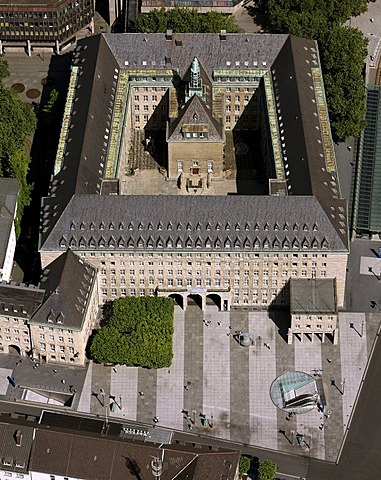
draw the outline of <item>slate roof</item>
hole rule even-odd
[[[0,282],[0,315],[12,315],[19,318],[30,319],[33,314],[41,304],[43,300],[45,292],[44,290],[33,286],[28,286],[24,284],[20,284]]]
[[[319,67],[319,59],[316,41],[289,36],[271,68],[276,98],[278,105],[278,115],[282,118],[281,137],[284,159],[284,169],[289,172],[286,177],[289,188],[288,192],[293,195],[315,195],[319,200],[322,206],[344,242],[348,243],[347,233],[347,210],[346,201],[342,199],[337,171],[328,171],[325,159],[324,142],[322,135],[322,126],[319,121],[315,88],[311,73],[311,67]]]
[[[32,446],[34,429],[30,427],[0,423],[0,470],[18,472],[16,473],[24,474],[28,472],[30,454]],[[16,432],[21,433],[21,445],[16,445]]]
[[[38,324],[60,324],[60,328],[81,328],[88,303],[95,280],[96,270],[77,256],[69,249],[44,269],[42,279],[40,285],[46,292],[43,304],[33,316],[30,323]]]
[[[317,199],[313,196],[307,197],[282,196],[276,197],[262,196],[114,196],[75,195],[59,219],[54,229],[41,247],[41,251],[65,251],[68,247],[74,250],[143,248],[186,249],[186,248],[221,251],[221,249],[234,251],[291,250],[301,251],[306,249],[346,251],[346,246],[341,240]]]
[[[259,69],[271,72],[277,108],[277,123],[281,137],[283,159],[289,195],[302,197],[294,203],[303,202],[305,196],[316,196],[325,214],[325,229],[330,230],[329,249],[348,250],[346,201],[341,199],[340,188],[335,169],[328,171],[326,166],[322,126],[317,115],[315,91],[311,73],[313,67],[320,68],[316,42],[287,35],[246,34],[227,34],[225,41],[219,34],[173,34],[171,41],[165,34],[104,34],[81,40],[76,50],[74,65],[80,68],[73,110],[62,171],[54,177],[50,197],[43,200],[41,244],[42,249],[56,248],[62,237],[62,247],[57,249],[63,251],[65,242],[76,248],[76,242],[116,242],[118,239],[87,238],[75,235],[63,230],[62,223],[58,220],[63,213],[67,220],[71,215],[63,212],[74,194],[92,194],[99,197],[102,187],[111,118],[113,112],[116,82],[120,69],[142,72],[146,69],[169,69],[182,78],[187,75],[193,58],[197,56],[206,76],[212,79],[214,70],[232,70]],[[208,200],[179,198],[166,201],[188,212],[195,202],[211,202],[210,207],[214,213],[210,218],[223,220],[222,212],[228,207],[227,216],[236,211],[234,201],[242,211],[242,204],[236,196],[228,200],[218,196]],[[266,200],[266,209],[280,223],[285,220],[282,211],[278,209],[279,200],[272,197]],[[146,211],[147,197],[137,196],[131,201],[139,211]],[[261,213],[254,211],[260,200],[245,197],[251,215],[257,218]],[[186,109],[171,126],[172,138],[178,138],[181,118],[187,114]],[[121,208],[128,201],[118,196],[119,207],[113,203],[114,212],[127,212]],[[98,201],[86,195],[87,205],[81,204],[83,211],[91,207]],[[209,117],[209,124],[213,124],[217,132],[219,123]],[[321,208],[314,204],[318,217],[322,217]],[[152,202],[153,212],[157,212],[156,198]],[[295,210],[304,218],[305,213],[300,207]],[[196,214],[203,216],[201,209],[195,206]],[[57,221],[59,225],[54,233],[50,232]],[[105,212],[104,221],[108,218],[108,211],[100,210]],[[294,213],[290,211],[290,218],[296,219]],[[176,211],[173,218],[177,219],[180,213]],[[191,103],[197,104],[198,99],[193,99]]]
[[[172,68],[177,69],[181,78],[185,75],[194,57],[197,57],[207,75],[211,78],[213,70],[218,69],[230,70],[256,68],[269,68],[274,61],[289,35],[284,34],[226,34],[226,40],[221,40],[220,35],[204,33],[196,34],[181,34],[177,33],[172,35],[172,40],[167,40],[165,34],[103,34],[103,38],[108,45],[120,68],[138,69],[161,68]],[[171,59],[171,63],[166,63],[166,59]],[[124,63],[128,61],[128,66]]]
[[[80,478],[87,480],[134,480],[138,477],[142,480],[149,480],[153,479],[151,463],[153,456],[163,460],[163,471],[161,475],[161,480],[185,480],[191,478],[195,480],[233,480],[239,457],[239,452],[226,449],[218,452],[211,452],[204,448],[196,450],[188,447],[170,446],[162,448],[137,442],[119,441],[102,438],[41,430],[37,430],[31,458],[30,471],[35,472],[40,472],[67,477]]]
[[[330,314],[337,313],[337,304],[336,283],[336,279],[298,279],[292,278],[290,281],[290,310],[291,314],[321,313]]]
[[[178,117],[170,123],[168,141],[192,141],[192,139],[184,139],[182,132],[183,125],[187,125],[191,126],[196,125],[204,125],[208,127],[207,141],[223,141],[223,136],[222,125],[217,120],[213,118],[210,111],[202,100],[198,95],[193,95],[183,107]],[[199,137],[196,141],[200,142]]]
[[[80,74],[76,85],[75,100],[66,141],[63,167],[53,179],[50,190],[50,196],[43,199],[42,220],[42,237],[52,227],[74,193],[100,193],[105,164],[107,141],[104,137],[111,124],[112,109],[116,83],[114,76],[117,64],[101,36],[92,36],[87,38],[85,47],[82,51],[75,53],[73,66],[81,65]],[[49,222],[44,217],[45,212],[49,212]]]
[[[0,268],[3,268],[10,235],[17,205],[17,199],[20,185],[20,181],[17,179],[0,177]]]

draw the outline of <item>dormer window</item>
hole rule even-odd
[[[94,230],[95,228],[94,222],[93,224],[91,221],[90,226],[90,230]]]
[[[167,230],[172,230],[172,224],[170,221],[167,226]]]
[[[181,223],[178,223],[177,225],[177,229],[178,231],[182,230],[182,226]]]
[[[75,230],[75,224],[73,221],[70,225],[70,229],[73,230]]]
[[[139,223],[138,228],[139,230],[143,230],[143,224],[141,223]]]
[[[226,231],[230,231],[230,226],[229,222],[227,223],[226,224],[225,229]]]
[[[159,226],[157,228],[158,230],[162,230],[163,228],[163,226],[161,222],[157,225]]]
[[[188,231],[192,230],[192,227],[190,223],[187,224],[187,229]]]
[[[109,230],[114,230],[114,224],[111,222],[109,226]]]
[[[148,226],[148,230],[153,230],[153,226],[152,223],[149,223]]]
[[[240,225],[237,223],[235,226],[235,230],[238,231],[240,231]]]
[[[81,230],[84,230],[85,228],[85,223],[83,222],[81,222],[80,227]]]
[[[119,230],[124,230],[124,224],[121,222],[119,225]]]
[[[103,222],[102,221],[99,227],[100,230],[104,230],[105,228],[105,226]]]

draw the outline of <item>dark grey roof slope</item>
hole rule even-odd
[[[323,313],[328,314],[337,313],[337,306],[336,283],[336,279],[294,279],[296,278],[290,280],[290,312],[293,314],[302,313],[300,314],[313,313]]]
[[[41,285],[46,291],[44,302],[37,312],[32,317],[31,323],[43,324],[52,323],[62,325],[62,328],[81,328],[84,316],[95,280],[96,269],[84,262],[72,252],[69,249],[54,261],[44,270]]]
[[[289,36],[272,67],[272,71],[275,94],[279,105],[278,113],[282,120],[281,134],[282,148],[284,155],[284,167],[288,174],[286,178],[290,187],[289,193],[293,195],[312,195],[316,196],[344,242],[348,245],[347,230],[347,203],[341,197],[339,182],[336,171],[328,171],[322,135],[322,126],[319,121],[317,103],[314,84],[311,72],[311,67],[319,67],[319,61],[316,41]]]
[[[142,480],[152,480],[152,458],[162,459],[163,465],[161,480],[184,480],[192,478],[194,480],[233,480],[239,457],[239,452],[227,449],[217,452],[210,452],[206,448],[192,449],[186,446],[170,448],[149,445],[137,442],[117,441],[113,439],[94,437],[42,430],[37,430],[31,460],[30,470],[34,472],[41,472],[65,477],[80,478],[87,480],[137,480],[136,472],[131,467],[135,464],[139,469],[138,477]]]
[[[165,34],[102,34],[105,40],[109,46],[118,63],[120,68],[138,69],[151,68],[175,68],[179,70],[179,75],[183,78],[193,58],[197,57],[208,76],[212,79],[212,71],[216,69],[231,70],[229,69],[269,68],[287,39],[289,35],[281,34],[226,34],[226,40],[222,40],[220,35],[204,33],[196,34],[181,34],[175,33],[171,40],[167,40]],[[165,62],[170,58],[171,64]]]
[[[44,297],[45,291],[34,286],[29,286],[22,284],[0,282],[0,314],[11,315],[16,316],[14,317],[29,319],[42,303]]]
[[[212,117],[211,113],[198,95],[193,95],[184,106],[178,117],[170,124],[170,128],[168,141],[178,141],[183,140],[182,129],[184,125],[204,125],[208,127],[208,141],[222,141],[222,124]],[[200,140],[198,137],[198,143]]]
[[[32,446],[34,429],[30,427],[0,423],[0,469],[2,470],[16,472],[23,474],[28,472],[30,454]],[[20,444],[16,445],[16,440]]]
[[[70,122],[66,144],[63,166],[60,172],[54,177],[51,188],[51,196],[43,200],[42,221],[42,239],[54,224],[56,220],[74,193],[100,193],[105,164],[107,146],[106,133],[110,126],[116,85],[115,70],[118,66],[114,58],[102,36],[87,37],[85,44],[76,51],[73,65],[76,67],[81,66],[76,87],[75,100]]]
[[[341,240],[317,199],[313,197],[282,196],[278,197],[262,196],[119,196],[75,195],[40,249],[44,251],[65,251],[68,247],[74,250],[93,249],[162,248],[166,249],[181,248],[223,250],[301,250],[308,249],[340,251],[346,251],[346,246]]]
[[[0,267],[2,267],[4,263],[7,248],[17,203],[17,198],[20,185],[20,181],[17,179],[0,177]]]

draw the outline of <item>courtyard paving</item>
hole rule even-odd
[[[349,426],[359,387],[364,375],[380,317],[376,314],[340,313],[339,345],[335,346],[328,341],[322,343],[316,338],[314,342],[306,338],[302,342],[297,339],[289,346],[278,332],[278,326],[285,314],[278,311],[277,318],[270,319],[267,312],[238,310],[219,312],[215,306],[207,306],[204,312],[191,304],[185,312],[176,306],[175,311],[174,357],[171,368],[154,371],[140,368],[121,366],[114,368],[90,364],[77,409],[103,416],[106,409],[109,416],[135,422],[139,425],[154,425],[153,418],[157,416],[161,427],[198,434],[291,453],[297,453],[334,462],[340,449],[343,436]],[[285,413],[277,409],[272,402],[269,393],[270,385],[278,375],[291,370],[302,371],[322,378],[327,404],[324,415],[316,409],[305,414],[295,415],[290,422]],[[229,333],[237,331],[254,333],[255,344],[245,349]],[[295,437],[303,434],[305,443],[300,447]],[[114,398],[117,404],[114,411],[109,410]]]

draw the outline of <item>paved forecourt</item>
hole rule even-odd
[[[204,313],[195,305],[190,305],[185,311],[175,306],[174,356],[172,365],[167,369],[151,370],[135,367],[118,366],[114,368],[94,364],[88,372],[93,380],[86,379],[77,409],[103,415],[119,418],[143,424],[160,426],[267,448],[334,461],[339,451],[344,432],[348,428],[358,389],[365,370],[372,343],[368,337],[373,336],[379,319],[375,314],[341,313],[339,319],[340,345],[334,346],[328,340],[323,344],[316,338],[313,343],[305,337],[302,343],[296,339],[290,346],[278,332],[278,325],[287,318],[287,312],[277,312],[270,318],[267,311],[234,310],[220,313],[215,306],[207,305]],[[291,370],[302,371],[323,379],[327,405],[323,413],[315,409],[305,414],[295,415],[291,420],[273,405],[269,395],[270,385],[278,375]],[[235,331],[254,334],[253,346],[241,347],[234,338]],[[103,405],[101,391],[110,402]],[[302,435],[305,441],[301,444],[295,440]],[[113,402],[117,403],[112,409],[108,408]]]

